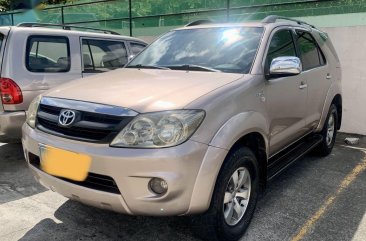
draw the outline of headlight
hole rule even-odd
[[[176,111],[169,111],[141,114],[134,118],[115,138],[112,142],[110,146],[121,147],[152,148],[168,147],[178,145],[186,141],[194,133],[201,123],[205,115],[205,112],[201,110],[178,110]]]
[[[26,114],[26,121],[29,126],[33,128],[35,128],[36,118],[37,113],[40,102],[43,96],[39,95],[32,101]]]

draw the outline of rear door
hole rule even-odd
[[[83,77],[84,77],[117,69],[122,68],[127,64],[128,60],[128,52],[125,41],[112,40],[108,39],[103,39],[81,38],[82,62],[82,73]]]
[[[303,68],[302,74],[306,80],[307,84],[308,97],[307,102],[306,124],[306,128],[310,130],[316,128],[320,120],[323,107],[327,93],[331,85],[331,80],[332,76],[331,69],[326,60],[324,54],[321,50],[318,44],[315,40],[311,33],[305,30],[296,29],[296,42],[299,52]]]

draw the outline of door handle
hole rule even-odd
[[[331,79],[332,78],[331,74],[328,73],[326,77],[326,79]]]
[[[303,89],[307,88],[307,84],[306,84],[302,82],[300,86],[299,85],[299,89]]]

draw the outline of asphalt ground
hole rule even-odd
[[[242,240],[255,240],[324,241],[329,240],[366,241],[366,138],[362,136],[360,145],[350,146],[343,143],[344,135],[340,135],[331,156],[320,158],[310,154],[296,163],[269,184],[265,193],[260,199],[252,222]],[[35,181],[27,167],[20,144],[0,144],[0,241],[17,240],[125,240],[160,240],[164,241],[179,240],[196,240],[191,232],[189,217],[170,217],[164,218],[127,216],[86,206],[70,200],[44,188]]]

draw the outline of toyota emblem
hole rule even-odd
[[[60,123],[58,124],[64,127],[67,127],[71,125],[75,122],[76,116],[76,115],[75,111],[69,110],[62,110],[60,113],[58,122]]]

